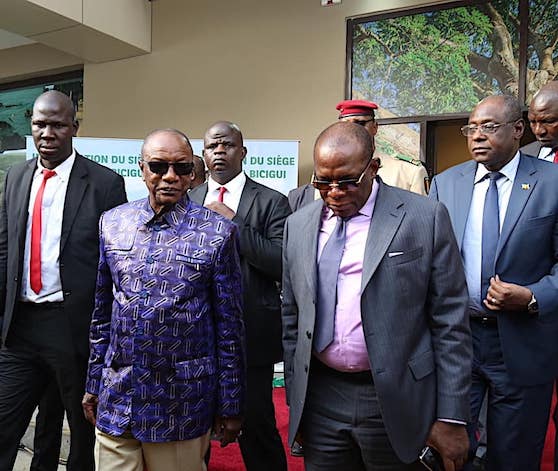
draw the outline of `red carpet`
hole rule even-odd
[[[241,471],[245,470],[239,449],[238,444],[235,443],[221,449],[215,441],[212,445],[211,458],[208,471]],[[304,471],[303,458],[296,458],[291,456],[286,445],[288,422],[288,410],[285,400],[285,392],[284,388],[274,388],[274,401],[276,412],[276,418],[279,431],[283,439],[287,456],[289,471]],[[541,469],[541,471],[553,471],[555,426],[552,419],[550,419],[546,439]],[[556,396],[554,394],[552,410],[556,407]]]
[[[211,455],[208,471],[241,471],[245,470],[238,445],[237,443],[231,444],[224,448],[219,447],[218,442],[212,442]],[[282,438],[286,451],[289,471],[304,471],[303,458],[297,458],[290,455],[289,449],[286,444],[288,432],[288,409],[286,405],[285,392],[285,388],[274,388],[273,395],[276,413],[276,419],[278,428]]]
[[[541,466],[541,471],[553,471],[554,455],[554,446],[555,436],[556,432],[554,422],[552,419],[552,412],[556,406],[556,390],[553,395],[553,398],[551,410],[551,415],[548,426],[543,455]]]

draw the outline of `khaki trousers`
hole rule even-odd
[[[210,435],[209,430],[205,435],[191,440],[156,443],[141,442],[134,438],[131,433],[126,432],[121,436],[111,436],[96,429],[96,435],[95,458],[97,471],[142,471],[146,470],[153,471],[207,471],[204,458],[209,445]]]

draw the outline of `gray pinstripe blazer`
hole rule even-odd
[[[383,184],[380,179],[380,186],[368,235],[363,263],[361,307],[362,321],[371,369],[381,408],[383,420],[391,443],[402,462],[412,462],[416,459],[436,417],[465,421],[469,420],[469,392],[472,350],[469,323],[466,313],[467,293],[461,260],[447,211],[443,205],[418,195]],[[287,393],[290,406],[289,438],[292,443],[299,426],[307,394],[315,314],[316,282],[316,254],[322,202],[317,201],[302,208],[287,219],[284,236],[283,265],[283,339]],[[397,256],[388,256],[393,252],[402,252]]]

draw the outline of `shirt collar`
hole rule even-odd
[[[505,176],[509,180],[513,183],[516,175],[519,164],[520,156],[519,150],[512,159],[512,160],[498,171]],[[483,180],[490,171],[483,164],[478,164],[476,172],[474,182],[476,184]]]
[[[375,204],[379,188],[379,185],[376,179],[374,179],[372,184],[372,188],[369,196],[366,202],[360,209],[356,215],[362,215],[368,217],[366,218],[371,218]],[[326,219],[329,219],[335,216],[332,210],[328,208],[324,205],[325,210],[327,214],[326,215]]]
[[[75,150],[72,150],[70,156],[57,166],[54,170],[61,181],[66,182],[68,181],[76,156]],[[35,177],[40,174],[47,168],[42,165],[40,158],[37,158],[37,168],[35,173]]]
[[[246,177],[245,173],[241,171],[240,173],[228,182],[222,185],[218,183],[209,175],[208,182],[208,192],[217,192],[220,187],[225,186],[228,192],[232,194],[239,194],[243,189],[246,182]]]
[[[172,227],[176,227],[180,225],[183,219],[185,214],[189,211],[191,202],[187,194],[176,203],[167,211],[158,217],[151,207],[149,202],[149,198],[145,198],[139,215],[139,219],[142,224],[151,225],[158,221],[162,221]]]
[[[555,153],[556,150],[558,150],[558,147],[555,151],[552,147],[545,146],[541,146],[539,153],[539,158],[544,158],[550,155]]]

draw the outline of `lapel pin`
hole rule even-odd
[[[530,184],[526,183],[523,183],[521,187],[522,187],[522,190],[529,190],[530,188]]]

